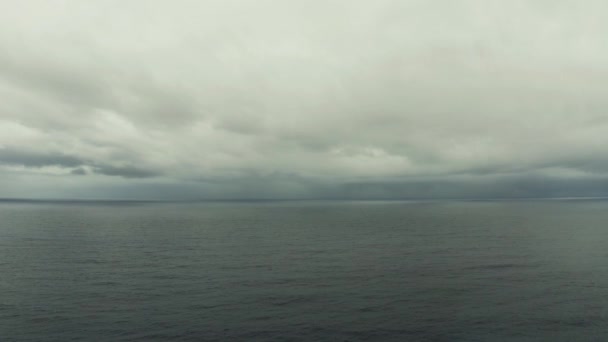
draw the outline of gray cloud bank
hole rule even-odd
[[[390,0],[290,0],[122,1],[0,1],[0,197],[167,198],[406,198],[608,196],[608,96],[608,26],[601,14],[608,12],[606,1]]]

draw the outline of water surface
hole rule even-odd
[[[262,203],[0,202],[0,339],[4,341],[169,341],[599,341],[608,339],[608,201],[587,201],[401,202],[268,202]]]

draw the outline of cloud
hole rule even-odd
[[[84,175],[88,174],[87,169],[94,173],[111,176],[120,176],[126,178],[145,178],[158,176],[160,175],[157,171],[143,169],[130,165],[116,166],[102,163],[92,160],[88,160],[64,154],[60,152],[50,153],[42,153],[22,150],[6,149],[0,149],[0,165],[15,166],[21,166],[27,168],[32,168],[57,167],[73,175]]]
[[[57,166],[69,168],[79,166],[83,164],[83,162],[77,158],[60,153],[52,154],[42,154],[34,152],[29,152],[10,149],[0,149],[0,164],[15,165],[21,165],[27,167],[38,168],[46,166]]]
[[[608,27],[601,16],[608,8],[604,1],[416,1],[277,0],[183,1],[176,3],[152,0],[88,2],[62,0],[53,4],[43,1],[0,2],[0,92],[0,177],[16,179],[10,189],[23,188],[25,196],[40,196],[49,188],[62,196],[123,197],[134,193],[144,197],[201,198],[351,198],[551,196],[562,194],[582,195],[604,193],[608,167],[604,150],[608,142],[608,101],[604,93],[608,82],[608,49],[603,36]],[[65,193],[46,183],[65,184]],[[0,196],[10,195],[5,187]]]
[[[86,175],[87,173],[87,171],[83,168],[79,167],[79,168],[74,169],[69,172],[73,175]]]
[[[105,165],[103,166],[93,166],[93,172],[101,174],[111,176],[119,176],[127,178],[144,178],[157,176],[160,174],[151,170],[140,169],[136,167],[129,166],[125,167],[117,167]]]

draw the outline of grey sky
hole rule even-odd
[[[523,0],[242,0],[0,1],[0,197],[157,198],[353,198],[595,196],[608,195],[608,39],[608,1]]]

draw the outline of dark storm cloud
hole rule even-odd
[[[159,176],[158,172],[139,168],[134,166],[120,166],[106,165],[57,152],[42,153],[13,149],[5,149],[0,149],[0,165],[21,166],[28,168],[41,168],[51,166],[55,166],[60,168],[71,169],[69,174],[80,175],[87,175],[85,167],[89,167],[93,173],[111,176],[117,176],[127,178],[145,178]]]
[[[186,198],[355,198],[520,197],[600,194],[606,192],[608,131],[608,63],[607,26],[601,14],[608,11],[608,3],[601,1],[396,0],[362,1],[356,0],[164,1],[148,0],[91,2],[26,0],[0,3],[0,184],[0,194],[58,192],[64,195],[119,197],[129,196]]]
[[[74,175],[86,175],[87,173],[87,171],[85,169],[81,168],[77,168],[70,171],[70,173]]]
[[[29,152],[20,150],[8,149],[0,149],[0,164],[11,165],[15,165],[38,168],[46,166],[56,166],[68,168],[77,167],[82,165],[85,163],[78,158],[60,153],[50,153],[44,154],[36,152]]]
[[[106,165],[104,166],[93,166],[92,169],[95,173],[111,176],[118,176],[128,178],[145,178],[159,176],[158,172],[142,169],[135,167],[130,166],[124,167],[118,167]]]

